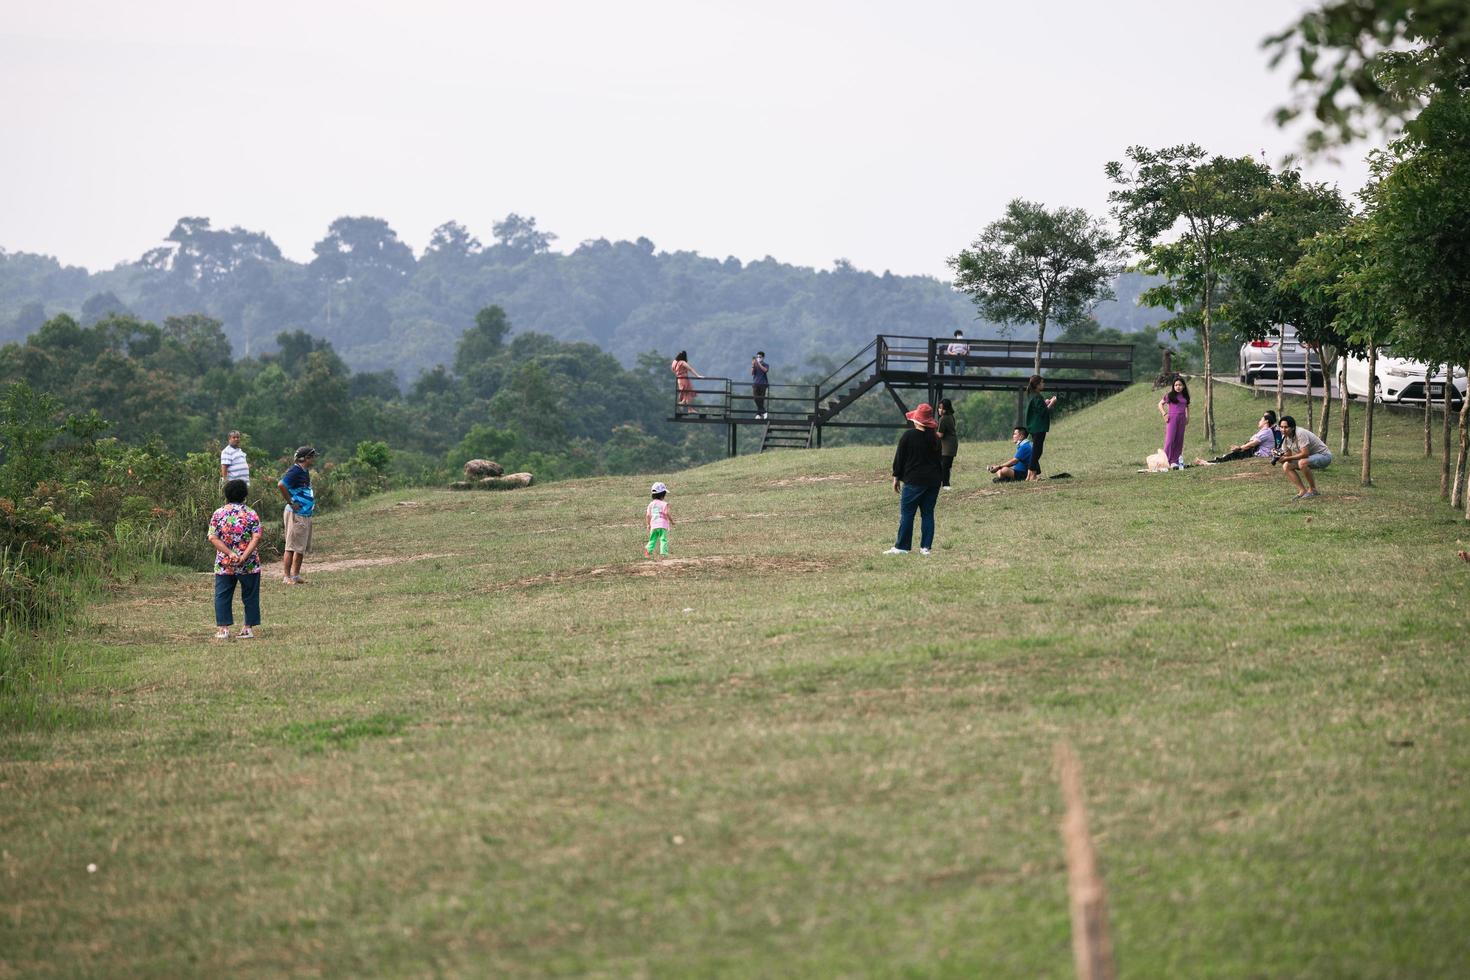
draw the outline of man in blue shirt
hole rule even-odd
[[[285,547],[283,565],[284,584],[303,584],[300,572],[303,559],[311,546],[312,517],[314,513],[314,493],[310,484],[310,470],[318,454],[314,448],[304,445],[294,453],[294,463],[278,482],[278,489],[286,504],[283,515],[285,527]]]
[[[768,378],[769,366],[765,359],[765,351],[758,351],[752,360],[750,371],[753,381],[753,394],[756,417],[762,419],[767,417],[766,397],[768,389]]]
[[[996,475],[994,482],[1000,482],[1031,479],[1030,468],[1033,452],[1033,446],[1029,438],[1029,431],[1023,426],[1017,426],[1013,431],[1013,441],[1016,445],[1014,456],[1003,463],[988,466],[987,470]]]

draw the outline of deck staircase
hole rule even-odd
[[[827,400],[820,408],[819,412],[820,418],[816,421],[824,422],[835,416],[881,382],[881,376],[875,373],[864,378],[858,383],[848,388],[838,396]]]
[[[814,428],[812,421],[799,419],[783,420],[768,420],[763,430],[760,452],[784,448],[806,449],[811,447]]]

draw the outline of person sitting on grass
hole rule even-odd
[[[1021,481],[1035,478],[1031,470],[1031,464],[1033,448],[1027,428],[1023,426],[1016,426],[1013,431],[1012,439],[1016,446],[1014,455],[1005,462],[988,466],[987,471],[995,475],[993,482]]]
[[[1318,496],[1312,471],[1328,468],[1333,460],[1333,456],[1323,441],[1315,434],[1297,426],[1294,418],[1289,415],[1282,415],[1279,425],[1284,438],[1278,456],[1289,480],[1299,489],[1292,500],[1304,500],[1314,498]]]
[[[1212,465],[1230,461],[1252,458],[1270,460],[1277,446],[1276,431],[1277,416],[1273,410],[1266,410],[1258,422],[1259,428],[1253,436],[1243,444],[1230,446],[1229,451],[1209,460],[1197,457],[1195,465]]]
[[[245,624],[238,634],[241,639],[254,638],[253,628],[260,624],[259,588],[261,568],[257,551],[263,534],[259,515],[244,503],[248,490],[248,483],[242,479],[234,479],[227,482],[224,489],[226,504],[213,513],[209,522],[208,539],[214,547],[216,641],[230,638],[229,627],[233,625],[233,601],[236,585],[240,586]]]

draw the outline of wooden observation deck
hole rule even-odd
[[[820,447],[824,427],[902,429],[907,423],[902,416],[921,400],[936,405],[941,398],[973,391],[1021,391],[1034,368],[1036,344],[1002,340],[965,340],[969,353],[960,357],[946,352],[953,339],[881,334],[831,374],[815,384],[771,384],[766,394],[766,418],[757,416],[753,383],[723,377],[691,378],[695,396],[693,406],[679,406],[675,382],[672,422],[727,426],[729,455],[737,455],[739,428],[758,426],[762,449]],[[1114,393],[1133,382],[1133,345],[1107,344],[1043,343],[1040,366],[1048,392]],[[837,416],[867,392],[881,385],[897,408],[893,422],[842,421]]]

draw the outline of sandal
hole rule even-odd
[[[251,628],[247,626],[241,629],[237,635],[237,638],[242,639],[250,639],[254,638],[254,634]]]
[[[225,640],[229,639],[231,635],[227,627],[219,627],[214,636],[214,640]]]

